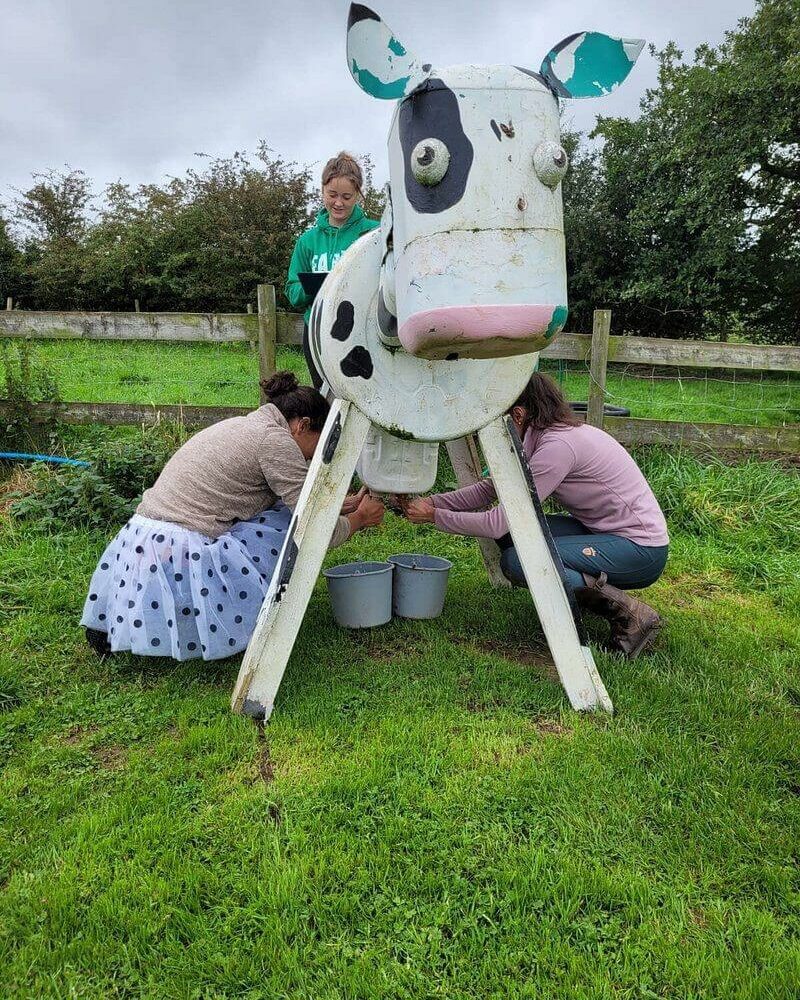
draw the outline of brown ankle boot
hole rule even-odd
[[[582,574],[586,587],[576,589],[575,594],[579,605],[609,621],[611,630],[608,648],[612,651],[621,653],[632,660],[652,645],[662,625],[661,617],[653,608],[629,594],[608,584],[606,574],[602,572],[598,578]]]

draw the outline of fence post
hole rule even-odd
[[[259,340],[259,373],[261,381],[268,378],[276,371],[276,350],[277,322],[275,288],[273,284],[258,284],[257,289]],[[262,388],[260,394],[261,406],[268,401]]]
[[[246,310],[247,314],[252,314],[253,310],[252,303],[248,302],[246,306]]]
[[[9,296],[8,298],[7,296],[6,309],[8,311],[12,311],[13,309],[13,297]]]
[[[138,298],[135,298],[134,303],[135,308],[135,312],[138,313],[140,312],[140,302]]]
[[[611,319],[611,310],[595,310],[593,316],[593,325],[591,349],[589,394],[587,410],[587,423],[598,428],[603,428],[606,376]]]

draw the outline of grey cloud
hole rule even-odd
[[[4,0],[0,38],[0,190],[27,185],[32,171],[67,164],[82,168],[100,185],[119,177],[134,183],[162,179],[191,165],[196,151],[225,156],[237,149],[253,149],[260,137],[285,158],[318,164],[341,147],[374,156],[380,181],[385,175],[385,138],[392,107],[363,95],[352,83],[344,61],[347,0],[230,0],[217,4],[179,0]],[[589,28],[629,37],[645,37],[660,47],[672,38],[689,53],[702,41],[717,43],[738,18],[752,12],[752,0],[709,0],[705,3],[609,0],[601,8],[589,0],[535,6],[527,0],[495,0],[490,4],[473,0],[375,0],[374,5],[408,47],[435,65],[470,62],[515,64],[536,68],[550,47],[568,33]],[[645,53],[626,84],[615,94],[597,101],[573,102],[566,114],[577,128],[590,129],[597,115],[636,115],[640,98],[656,79],[654,61]]]

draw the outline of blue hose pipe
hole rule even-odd
[[[11,452],[0,452],[0,460],[17,461],[37,461],[52,464],[65,465],[85,468],[90,467],[91,463],[87,461],[67,458],[58,456],[35,454]]]

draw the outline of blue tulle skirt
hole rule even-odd
[[[214,539],[171,523],[134,515],[106,548],[92,577],[81,621],[83,626],[107,633],[112,650],[151,656],[168,656],[181,661],[201,657],[207,661],[229,656],[246,649],[286,537],[292,513],[280,503],[251,520],[236,523],[228,532]]]

